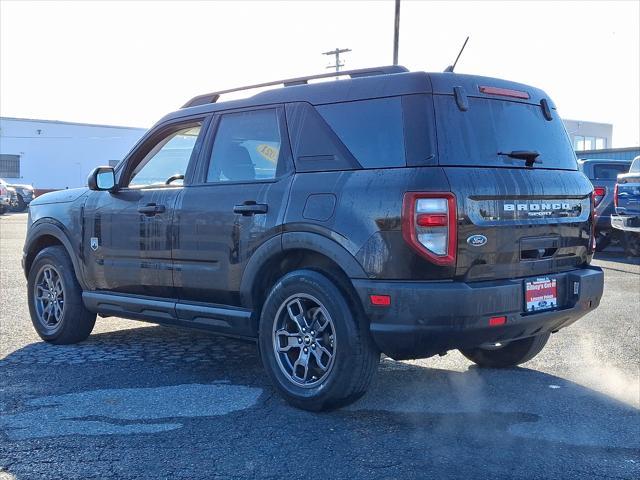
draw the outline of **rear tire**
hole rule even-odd
[[[550,332],[532,337],[514,341],[507,344],[502,347],[494,349],[483,348],[465,349],[459,350],[465,357],[481,367],[492,368],[507,368],[517,366],[530,360],[536,356],[545,346],[550,336]]]
[[[73,265],[65,249],[61,246],[52,246],[44,249],[38,253],[30,269],[28,277],[28,296],[29,306],[32,322],[39,336],[45,341],[55,344],[72,344],[85,340],[93,329],[96,319],[96,314],[86,309],[82,301],[82,290],[75,276]]]
[[[15,208],[14,209],[15,212],[20,212],[24,211],[27,207],[27,205],[24,201],[21,195],[18,195],[17,198],[17,204]]]
[[[611,233],[596,232],[596,239],[595,237],[596,245],[596,250],[597,252],[601,252],[607,248],[611,243]]]
[[[321,273],[309,270],[297,270],[282,277],[271,290],[262,310],[259,329],[259,347],[263,364],[274,386],[291,405],[305,410],[318,411],[333,409],[352,403],[365,393],[377,370],[380,355],[371,338],[360,307],[354,302],[349,303],[349,299],[334,283]]]
[[[640,256],[640,233],[634,232],[624,232],[623,240],[625,252],[628,256],[636,257]]]

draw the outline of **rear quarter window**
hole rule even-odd
[[[400,97],[394,97],[316,106],[316,109],[363,168],[401,167],[406,165],[404,142],[402,102]]]
[[[474,97],[468,97],[469,106],[467,111],[460,111],[452,95],[434,95],[439,161],[440,165],[473,166],[525,167],[525,161],[498,154],[498,152],[509,152],[521,150],[530,151],[534,150],[540,153],[534,168],[577,170],[576,158],[567,134],[561,121],[556,112],[552,109],[552,121],[545,120],[541,106],[526,103]]]

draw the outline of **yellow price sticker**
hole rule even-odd
[[[266,159],[275,164],[277,161],[279,153],[279,149],[271,146],[267,144],[259,144],[256,148],[257,152],[261,155]]]

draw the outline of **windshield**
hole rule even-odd
[[[468,97],[468,111],[460,111],[453,96],[445,95],[435,95],[434,100],[437,122],[437,132],[439,151],[439,164],[444,165],[471,166],[525,167],[532,151],[534,155],[533,168],[577,170],[577,164],[574,152],[561,120],[553,109],[551,121],[546,120],[541,107],[537,105],[483,98]],[[516,157],[509,156],[512,152]]]

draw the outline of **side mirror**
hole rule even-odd
[[[113,191],[116,189],[115,174],[113,167],[96,167],[90,174],[87,181],[90,190],[99,191]]]

